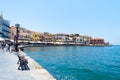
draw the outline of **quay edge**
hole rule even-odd
[[[34,60],[27,55],[27,54],[20,50],[20,53],[25,56],[25,57],[28,61],[28,66],[30,67],[31,75],[32,76],[36,79],[34,80],[56,80],[49,72],[40,65]]]

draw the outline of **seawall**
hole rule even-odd
[[[36,80],[56,80],[49,72],[40,65],[34,60],[25,53],[24,52],[20,50],[20,53],[23,55],[25,55],[25,57],[28,61],[28,66],[30,67],[30,71],[31,77],[32,75],[35,79]]]

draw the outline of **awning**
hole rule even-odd
[[[0,37],[0,41],[4,41],[4,38]]]

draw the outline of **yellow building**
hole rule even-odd
[[[38,32],[32,32],[32,33],[31,37],[32,41],[40,41],[40,33]]]

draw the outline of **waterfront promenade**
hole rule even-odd
[[[27,56],[24,56],[27,58],[29,63],[28,62],[28,66],[30,67],[30,70],[26,70],[22,71],[20,70],[16,70],[18,69],[18,65],[17,64],[18,58],[15,54],[11,53],[11,55],[9,52],[3,51],[0,50],[0,80],[55,80],[53,76],[49,74],[49,72],[43,68],[32,59],[30,57],[25,54],[23,54]]]

